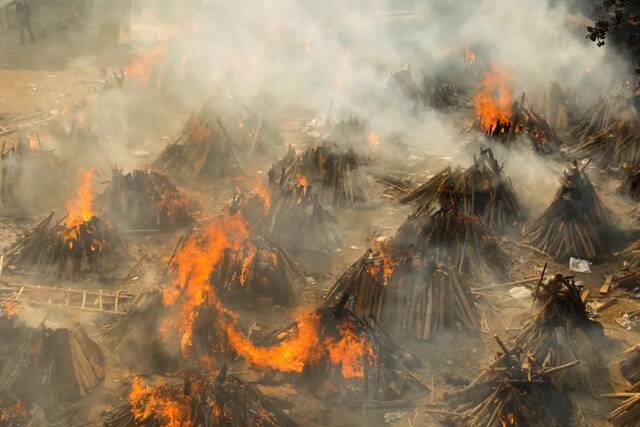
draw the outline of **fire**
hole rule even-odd
[[[476,62],[477,58],[477,57],[476,53],[471,50],[470,48],[466,47],[464,47],[464,55],[465,59],[468,64],[472,64]]]
[[[30,150],[35,151],[39,150],[41,147],[40,139],[38,133],[33,131],[29,131],[26,136],[27,142],[28,142],[28,146]]]
[[[297,184],[302,187],[305,187],[305,189],[308,185],[308,181],[306,177],[307,176],[301,175],[297,177]]]
[[[242,267],[241,271],[240,280],[241,285],[245,285],[250,272],[250,268],[255,258],[256,254],[256,250],[253,245],[249,245],[248,252],[242,261]]]
[[[4,306],[5,314],[8,319],[12,319],[19,316],[21,312],[21,307],[18,302],[9,300],[4,301]]]
[[[7,423],[11,422],[13,418],[21,416],[27,414],[27,409],[21,401],[17,401],[16,403],[7,407],[1,408],[0,407],[0,424],[5,425],[5,424],[1,422],[7,422]],[[12,425],[11,423],[7,425]]]
[[[129,396],[129,402],[131,406],[131,413],[136,421],[141,423],[150,418],[157,420],[162,427],[190,427],[192,423],[191,409],[187,400],[182,396],[177,396],[166,391],[169,391],[162,387],[154,387],[146,386],[139,377],[135,377],[132,382],[131,389]]]
[[[364,363],[365,357],[369,359],[371,365],[374,358],[374,352],[367,340],[363,337],[358,337],[353,326],[349,323],[344,323],[339,325],[338,329],[340,336],[340,340],[336,342],[330,338],[325,341],[331,363],[337,366],[341,366],[341,370],[343,378],[364,378]]]
[[[371,132],[367,134],[367,139],[369,151],[372,153],[376,153],[378,149],[380,142],[379,138],[377,134],[373,132]]]
[[[478,88],[474,97],[476,119],[483,131],[488,132],[494,127],[499,120],[502,123],[509,123],[512,112],[512,93],[511,78],[505,70],[495,65],[485,76]]]
[[[389,279],[392,275],[394,271],[396,262],[386,254],[384,240],[376,239],[373,243],[373,248],[374,252],[379,258],[380,263],[374,262],[370,263],[368,271],[371,276],[375,278],[377,276],[380,267],[382,268],[383,284],[387,285]]]
[[[82,173],[82,181],[77,193],[74,197],[67,201],[65,205],[67,212],[67,217],[65,223],[67,230],[64,240],[68,240],[77,238],[80,226],[91,219],[94,215],[93,205],[92,182],[94,168]]]
[[[166,53],[164,46],[158,46],[147,54],[143,55],[139,58],[126,70],[125,75],[128,78],[137,77],[139,80],[142,87],[147,87],[150,81],[155,69],[164,58]],[[160,84],[160,78],[157,83]]]

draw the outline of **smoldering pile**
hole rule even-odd
[[[271,186],[287,189],[299,185],[310,186],[315,189],[319,202],[323,205],[339,207],[352,207],[372,202],[375,198],[375,193],[371,180],[363,174],[358,157],[352,150],[345,152],[335,144],[324,142],[322,144],[306,149],[303,153],[296,155],[291,147],[285,157],[273,165],[269,172],[269,182]]]
[[[559,261],[564,261],[572,257],[593,260],[600,259],[610,252],[617,243],[616,238],[619,234],[610,211],[601,201],[584,169],[575,162],[573,166],[567,169],[562,176],[561,185],[557,192],[554,200],[542,215],[526,224],[523,235],[526,242]]]
[[[573,137],[579,142],[568,151],[573,158],[580,159],[588,158],[593,160],[597,165],[605,169],[618,167],[633,166],[640,164],[640,146],[638,142],[640,135],[640,119],[636,110],[630,100],[621,95],[610,95],[601,100],[585,112],[581,120],[571,131]]]
[[[481,149],[478,157],[474,156],[474,164],[465,170],[445,168],[419,187],[405,195],[399,200],[403,203],[416,203],[420,210],[428,209],[441,198],[442,194],[451,190],[462,199],[458,203],[461,207],[461,212],[467,215],[475,215],[481,218],[486,226],[493,231],[506,231],[524,219],[524,213],[510,179],[503,173],[503,167],[498,162],[490,148]]]
[[[96,201],[98,209],[104,217],[109,218],[120,226],[129,229],[167,229],[186,226],[191,223],[192,218],[189,212],[189,205],[185,197],[166,176],[154,171],[136,170],[124,175],[121,169],[114,168],[112,172],[112,178],[107,188],[98,197]]]
[[[46,408],[58,403],[72,401],[79,399],[101,384],[105,376],[105,358],[100,348],[78,323],[73,329],[60,328],[52,330],[42,325],[38,328],[23,327],[15,343],[14,352],[7,359],[0,373],[0,394],[18,397],[20,401],[29,404],[35,403]]]
[[[556,274],[546,282],[541,281],[533,294],[536,303],[533,309],[532,315],[515,339],[515,346],[523,350],[539,365],[546,368],[565,364],[578,359],[582,364],[573,369],[555,377],[554,382],[558,387],[588,393],[595,395],[596,391],[609,387],[608,370],[603,351],[606,340],[602,325],[590,319],[585,303],[581,297],[581,291],[575,283],[573,277],[565,277],[560,274]]]
[[[154,385],[148,385],[139,377],[134,377],[126,400],[113,410],[105,414],[105,427],[130,427],[168,425],[212,427],[248,427],[253,426],[276,427],[296,427],[296,423],[278,407],[253,386],[227,371],[224,366],[214,378],[193,372],[186,374],[182,382],[166,380],[163,384],[157,385],[162,378],[155,378]]]
[[[487,427],[498,426],[530,426],[535,427],[579,425],[580,416],[577,405],[565,394],[555,386],[553,380],[556,376],[572,369],[578,362],[574,361],[563,365],[542,367],[518,348],[509,349],[496,337],[503,351],[494,362],[467,386],[451,393],[446,393],[443,397],[452,412],[433,410],[435,414],[443,414],[456,425]]]
[[[128,251],[124,239],[117,230],[95,215],[79,222],[69,220],[67,216],[53,223],[54,212],[29,231],[9,248],[6,254],[6,258],[9,266],[24,272],[33,272],[46,276],[74,280],[89,274],[96,275],[103,275],[115,271],[126,260]]]
[[[175,141],[167,146],[157,159],[152,163],[152,168],[171,177],[180,183],[187,185],[192,184],[197,181],[208,183],[214,182],[219,178],[242,175],[242,171],[235,144],[222,122],[219,114],[211,103],[207,103],[202,109],[199,114],[191,116]]]
[[[19,213],[28,212],[42,208],[46,209],[64,200],[69,184],[60,161],[53,151],[44,149],[39,134],[30,132],[20,137],[14,147],[4,151],[4,145],[0,157],[0,209],[6,213]],[[38,191],[33,190],[37,187]]]

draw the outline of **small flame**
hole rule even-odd
[[[7,300],[5,301],[4,302],[4,308],[6,316],[8,319],[12,319],[19,316],[21,313],[21,307],[19,303],[15,301]]]
[[[242,261],[242,265],[240,277],[240,282],[242,286],[246,285],[250,270],[252,266],[256,256],[256,250],[254,246],[250,245],[248,249],[248,253]]]
[[[369,151],[372,153],[377,153],[380,142],[379,138],[377,134],[373,132],[371,132],[367,134],[367,139]]]
[[[138,78],[142,87],[147,87],[156,68],[160,62],[164,59],[166,52],[164,46],[158,46],[150,52],[140,57],[125,71],[125,77],[130,78],[134,77]],[[160,78],[157,83],[159,86],[160,82]]]
[[[471,50],[470,48],[466,47],[464,47],[464,55],[465,59],[468,64],[472,64],[476,62],[477,58],[477,57],[476,53]]]
[[[27,409],[25,405],[21,401],[17,401],[16,403],[7,407],[0,408],[0,422],[4,421],[5,422],[9,422],[17,416],[22,416],[27,413]],[[0,423],[1,425],[5,425],[4,423]],[[6,424],[9,425],[14,425],[12,424]]]
[[[39,135],[38,136],[37,132],[32,131],[29,131],[26,136],[29,147],[30,150],[35,151],[39,150],[41,147]]]
[[[512,93],[511,78],[505,70],[499,67],[495,66],[488,72],[480,84],[474,98],[476,117],[479,124],[483,131],[488,132],[494,127],[498,121],[505,124],[510,122],[512,111]]]
[[[306,177],[307,176],[301,175],[297,177],[297,185],[306,188],[308,185],[308,181]]]
[[[373,243],[373,253],[379,257],[379,262],[373,262],[369,263],[368,272],[374,279],[382,268],[383,284],[387,285],[390,278],[394,271],[396,262],[386,254],[386,248],[383,240],[375,240]]]

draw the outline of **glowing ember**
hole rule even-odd
[[[476,62],[477,58],[477,54],[467,47],[464,47],[464,55],[465,59],[468,64],[472,64]]]
[[[308,182],[307,178],[303,175],[299,175],[297,179],[297,183],[299,186],[306,187],[308,186]]]
[[[483,131],[488,132],[495,127],[498,121],[504,124],[509,123],[512,113],[512,93],[511,78],[505,70],[499,67],[494,66],[485,76],[478,88],[474,97],[476,119]]]
[[[374,360],[374,352],[370,345],[364,337],[358,337],[353,326],[349,323],[342,323],[338,328],[340,336],[340,340],[336,342],[331,339],[327,339],[325,343],[329,354],[329,359],[331,363],[337,366],[341,366],[341,370],[343,378],[364,378],[364,358],[369,358],[369,365],[372,365]]]
[[[7,300],[5,301],[4,302],[4,308],[5,314],[8,319],[11,319],[20,315],[21,311],[21,307],[18,302],[14,301]]]
[[[192,423],[191,409],[186,398],[179,398],[182,396],[167,393],[165,389],[161,387],[154,387],[146,386],[138,376],[132,380],[131,390],[129,394],[129,402],[131,406],[131,413],[136,421],[142,422],[150,418],[156,419],[161,427],[190,427]]]
[[[380,142],[378,135],[375,133],[371,132],[367,134],[367,139],[369,151],[372,153],[376,153],[378,149]]]

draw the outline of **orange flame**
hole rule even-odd
[[[511,78],[506,71],[502,68],[495,66],[487,73],[477,89],[474,99],[476,118],[483,131],[488,132],[495,126],[497,122],[506,123],[510,122],[512,111],[512,93]]]
[[[0,408],[0,421],[9,422],[16,416],[21,416],[27,413],[27,409],[21,401],[17,401],[16,403],[10,406],[4,408]],[[4,423],[0,423],[0,424],[5,425]],[[12,424],[6,424],[9,425],[14,425]]]
[[[338,326],[338,330],[340,335],[340,340],[336,342],[330,338],[325,341],[329,356],[329,359],[334,365],[341,366],[341,373],[344,378],[364,378],[364,357],[369,358],[370,365],[373,363],[374,353],[366,338],[357,336],[353,326],[349,323],[343,323]]]
[[[379,258],[379,262],[372,262],[369,264],[368,271],[371,277],[375,278],[380,270],[378,269],[382,268],[383,282],[384,285],[387,285],[389,280],[392,275],[394,271],[396,262],[386,254],[384,240],[375,240],[373,243],[373,248],[374,252]]]
[[[164,59],[166,51],[164,46],[158,46],[150,52],[140,57],[125,71],[125,77],[130,78],[134,77],[138,78],[142,87],[147,87],[150,81],[155,69],[162,60]],[[160,78],[157,83],[160,84]]]
[[[94,168],[82,173],[82,181],[77,193],[74,197],[67,201],[65,205],[67,212],[67,217],[65,223],[67,230],[64,237],[68,241],[77,238],[80,226],[91,219],[95,215],[93,208],[92,181]]]
[[[26,136],[29,147],[30,150],[35,151],[39,150],[41,148],[40,139],[37,133],[33,131],[29,131]]]
[[[377,152],[380,142],[379,138],[377,134],[373,132],[371,132],[367,134],[367,138],[368,146],[370,152],[373,153]]]
[[[4,301],[4,308],[6,316],[8,319],[12,319],[19,316],[21,312],[21,307],[18,302],[9,300]]]
[[[297,183],[299,186],[306,187],[308,186],[308,181],[306,177],[307,176],[301,175],[297,177]]]
[[[477,57],[476,53],[471,50],[470,48],[466,47],[464,47],[464,55],[465,59],[468,64],[472,64],[476,62],[477,58]]]
[[[164,389],[160,387],[147,387],[139,377],[135,377],[132,382],[131,389],[129,396],[129,402],[131,406],[131,413],[136,421],[142,422],[150,418],[157,420],[162,427],[190,427],[192,423],[191,409],[186,399],[167,393],[163,393]]]

